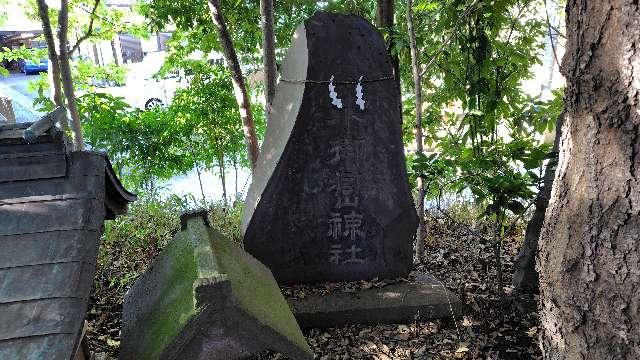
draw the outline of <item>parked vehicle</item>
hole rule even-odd
[[[188,76],[181,73],[171,73],[167,74],[163,77],[158,77],[157,74],[164,61],[165,52],[147,53],[142,62],[126,65],[129,69],[125,85],[120,87],[113,87],[109,86],[100,88],[98,91],[125,98],[130,104],[141,109],[148,110],[156,106],[165,106],[170,103],[177,89],[187,87],[189,82]]]
[[[48,72],[48,58],[42,58],[39,62],[35,62],[31,60],[23,60],[21,67],[21,71],[27,75],[36,74],[42,72]]]
[[[124,98],[132,105],[141,109],[148,110],[156,106],[165,106],[170,103],[176,90],[187,85],[184,78],[169,76],[164,78],[138,77],[133,76],[127,79],[126,85],[119,87],[106,87],[97,89],[97,91],[108,93],[115,96],[119,96]]]

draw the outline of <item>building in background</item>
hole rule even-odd
[[[29,48],[34,47],[42,48],[46,46],[41,38],[43,31],[40,23],[32,20],[24,14],[24,4],[20,2],[11,1],[3,4],[3,11],[11,15],[7,17],[6,21],[0,25],[0,49],[5,47],[11,49],[17,48],[24,45]],[[4,61],[0,65],[13,72],[17,72],[21,70],[21,63],[18,61]]]

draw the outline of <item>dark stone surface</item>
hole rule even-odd
[[[298,114],[287,120],[276,119],[268,126],[286,128],[282,121],[294,122],[283,149],[277,149],[285,131],[275,134],[268,129],[253,183],[248,193],[247,204],[243,221],[245,250],[269,267],[280,284],[304,283],[381,278],[394,278],[408,274],[412,260],[412,241],[418,221],[408,184],[401,132],[400,96],[394,84],[392,67],[382,36],[370,23],[359,17],[319,12],[305,22],[294,38],[305,35],[309,59],[297,59],[303,56],[291,49],[283,66],[283,78],[278,86],[274,108],[275,114],[286,113],[285,108],[299,106]],[[289,104],[281,98],[291,86],[303,87],[302,104]],[[307,61],[306,80],[323,81],[302,83],[286,77],[295,74],[289,62],[303,67]],[[333,105],[329,95],[328,82],[334,75],[335,90],[344,105],[341,109]],[[363,75],[364,111],[356,104],[356,83]],[[259,184],[261,176],[265,178],[263,186]]]
[[[266,267],[206,224],[206,218],[195,213],[181,217],[182,228],[126,294],[123,307],[123,321],[120,359],[142,360],[153,359],[214,359],[227,360],[240,359],[267,349],[277,351],[292,359],[312,359],[313,355],[271,273]]]
[[[326,295],[308,295],[303,298],[289,298],[288,301],[301,328],[322,328],[340,326],[352,324],[410,323],[419,320],[455,317],[459,319],[463,305],[455,295],[450,292],[438,281],[430,275],[423,273],[419,280],[412,282],[404,282],[385,286],[381,288],[371,288],[350,293],[336,292]]]
[[[45,134],[34,139],[35,144],[26,144],[20,132],[27,124],[0,127],[0,359],[71,359],[81,334],[94,273],[99,241],[105,217],[124,212],[127,203],[135,198],[110,176],[110,165],[104,155],[90,152],[68,152],[62,135],[54,129],[44,129]],[[108,203],[126,204],[113,209]]]

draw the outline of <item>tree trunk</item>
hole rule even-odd
[[[67,105],[71,118],[71,125],[74,135],[74,147],[75,151],[80,151],[84,150],[84,144],[82,131],[73,84],[70,65],[68,55],[65,51],[61,51],[59,58],[61,73],[62,87],[63,87]]]
[[[54,37],[48,13],[48,6],[44,0],[37,0],[38,14],[42,24],[43,34],[47,45],[48,55],[50,65],[47,76],[48,75],[51,91],[51,101],[57,106],[64,106],[60,73],[60,66]],[[68,133],[69,129],[69,125],[65,117],[65,121],[61,121],[62,128],[64,133]]]
[[[640,359],[640,184],[638,180],[640,165],[640,16],[638,1],[621,0],[607,1],[600,0],[584,1],[569,0],[566,7],[567,31],[567,47],[561,70],[567,81],[565,100],[565,124],[560,146],[559,164],[541,236],[537,269],[540,275],[541,327],[541,346],[545,359]]]
[[[222,182],[223,197],[225,208],[228,206],[227,194],[226,181],[226,171],[224,163],[224,156],[220,153],[217,158],[220,174],[221,184]]]
[[[414,85],[415,107],[416,152],[419,155],[423,154],[422,112],[422,79],[420,69],[420,62],[419,62],[415,31],[413,24],[413,7],[412,0],[407,0],[406,7],[406,13],[409,36],[411,59],[412,72]],[[416,205],[419,218],[418,228],[417,230],[415,251],[418,261],[422,260],[424,254],[426,233],[425,228],[425,210],[424,206],[425,190],[423,179],[420,176],[417,180],[418,184],[418,195],[416,201]]]
[[[208,0],[209,7],[211,16],[217,30],[220,43],[223,50],[224,57],[231,74],[235,97],[239,107],[239,111],[243,122],[243,129],[245,141],[252,169],[256,166],[259,153],[257,137],[248,95],[243,75],[232,40],[228,31],[220,6],[219,0]]]
[[[58,19],[58,29],[59,51],[58,57],[62,86],[68,109],[71,116],[72,124],[72,129],[74,133],[74,147],[76,151],[80,151],[84,150],[84,144],[80,120],[74,91],[70,65],[69,60],[68,37],[68,0],[61,0],[61,8]]]
[[[385,28],[389,30],[389,35],[387,43],[387,50],[391,58],[394,72],[396,87],[399,94],[401,90],[399,68],[399,60],[398,56],[394,55],[392,51],[394,44],[393,35],[394,37],[394,21],[395,5],[394,0],[376,0],[376,25],[380,28]],[[402,114],[402,105],[400,102],[400,110]]]
[[[555,131],[555,137],[552,150],[549,154],[549,160],[544,171],[542,186],[535,200],[535,209],[531,218],[528,223],[525,234],[524,242],[514,263],[514,272],[512,282],[515,289],[522,292],[526,292],[537,293],[539,289],[539,281],[538,274],[535,268],[535,260],[538,248],[538,241],[543,224],[545,215],[549,200],[558,162],[558,149],[561,137],[564,120],[564,113],[562,113],[556,121]]]
[[[195,166],[197,173],[198,179],[202,197],[203,203],[206,204],[206,197],[204,191],[201,176],[201,172],[198,163],[196,162]]]
[[[272,102],[275,96],[275,91],[277,75],[276,71],[275,54],[275,44],[273,24],[273,0],[260,0],[261,12],[261,21],[263,40],[263,63],[265,80],[264,81],[264,87],[266,106],[266,112],[265,110],[267,124],[270,118]]]
[[[235,182],[235,193],[234,202],[238,200],[238,163],[236,155],[234,155],[233,160],[234,171],[235,179],[234,184]]]
[[[48,13],[48,6],[44,0],[37,0],[38,14],[42,24],[43,33],[47,46],[49,59],[51,66],[49,69],[48,74],[51,85],[51,98],[56,106],[64,106],[60,78],[60,69],[56,47]],[[65,130],[69,127],[66,122],[62,124]]]
[[[376,0],[376,22],[378,27],[386,27],[388,28],[393,26],[394,20],[394,11],[395,9],[393,0]]]

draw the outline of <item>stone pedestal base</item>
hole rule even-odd
[[[408,323],[415,321],[440,318],[460,318],[463,306],[459,299],[445,288],[439,281],[429,274],[420,274],[415,281],[395,284],[379,288],[372,288],[351,293],[342,292],[325,295],[311,295],[304,298],[291,298],[287,299],[297,321],[301,328],[323,328],[340,326],[351,324]]]

